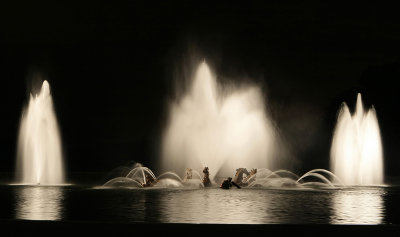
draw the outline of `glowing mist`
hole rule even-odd
[[[355,113],[352,116],[347,105],[344,102],[339,113],[337,123],[334,134],[331,149],[331,170],[342,180],[344,184],[351,185],[376,185],[383,184],[383,152],[379,127],[374,107],[365,112],[362,104],[361,95],[358,93]]]
[[[64,180],[63,162],[61,140],[55,113],[53,107],[53,103],[50,91],[50,87],[48,82],[44,80],[40,92],[34,96],[31,94],[28,107],[23,110],[19,132],[17,158],[17,182],[28,184],[62,184]]]
[[[177,172],[182,172],[187,168],[201,170],[205,166],[209,166],[211,178],[218,173],[221,176],[233,176],[236,168],[243,167],[255,168],[260,167],[269,167],[275,153],[275,130],[265,111],[264,99],[261,90],[257,87],[251,86],[239,88],[223,94],[219,93],[216,78],[204,61],[199,66],[192,80],[191,87],[179,101],[170,104],[170,111],[168,124],[164,134],[162,149],[162,168],[166,170],[173,170]]]

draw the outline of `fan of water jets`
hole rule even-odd
[[[19,132],[16,174],[17,182],[27,184],[42,184],[51,185],[64,183],[64,175],[61,138],[51,96],[49,83],[45,80],[42,85],[40,92],[34,95],[31,94],[28,107],[23,110]]]
[[[324,169],[315,169],[306,173],[300,177],[296,174],[290,171],[282,169],[274,171],[272,171],[266,168],[259,168],[256,173],[247,177],[243,183],[243,188],[303,188],[307,187],[316,188],[333,188],[343,186],[343,182],[336,175],[329,171]],[[161,175],[157,176],[147,167],[142,166],[141,164],[137,163],[134,167],[129,169],[125,167],[123,173],[119,169],[117,177],[111,179],[104,184],[103,187],[117,187],[140,188],[146,187],[165,188],[204,188],[202,181],[202,177],[198,171],[193,169],[182,178],[174,172],[170,171],[162,173]],[[152,185],[148,185],[146,176],[150,176],[153,180],[157,180]],[[213,182],[212,187],[219,187],[220,183],[218,182]]]
[[[201,181],[202,177],[200,176],[199,172],[195,170],[191,170],[190,179],[186,177],[182,178],[174,172],[170,171],[165,172],[157,176],[147,167],[142,166],[140,163],[136,163],[133,167],[122,172],[120,170],[118,177],[113,178],[105,183],[103,186],[106,187],[131,187],[135,188],[148,187],[167,187],[172,188],[195,187],[205,187]],[[149,182],[149,178],[157,182],[150,184]]]
[[[295,188],[314,187],[333,188],[343,186],[343,182],[334,174],[328,170],[324,169],[315,169],[307,172],[300,177],[296,174],[288,170],[281,169],[274,171],[272,171],[266,168],[259,168],[256,174],[251,175],[250,177],[246,177],[246,181],[244,183],[245,186],[250,188],[254,187],[271,188],[283,188],[288,187]]]
[[[211,179],[214,175],[227,176],[238,167],[271,167],[272,161],[275,157],[278,146],[275,129],[265,110],[264,100],[260,88],[255,86],[237,87],[229,91],[221,92],[221,88],[217,84],[217,80],[206,63],[202,61],[192,79],[191,86],[179,101],[175,101],[170,104],[170,111],[168,123],[163,138],[161,163],[163,170],[170,170],[181,171],[188,167],[201,171],[205,166],[209,167]]]

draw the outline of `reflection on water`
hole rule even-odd
[[[22,186],[15,189],[15,198],[16,196],[15,211],[16,219],[39,220],[60,220],[62,217],[62,209],[63,189],[62,187],[48,186]]]
[[[234,224],[263,224],[315,223],[325,223],[329,220],[330,212],[325,208],[329,197],[328,193],[323,191],[314,193],[306,191],[292,190],[234,189],[229,190],[213,189],[206,189],[202,190],[180,191],[173,191],[164,194],[162,199],[160,199],[160,212],[161,222],[174,223],[211,223]]]
[[[399,223],[400,217],[395,215],[396,220],[387,216],[387,200],[395,201],[397,189],[388,189],[384,187],[363,187],[336,189],[297,189],[293,188],[281,189],[265,189],[249,188],[225,190],[218,188],[184,188],[180,189],[168,188],[128,189],[102,189],[74,186],[65,187],[35,186],[14,186],[3,190],[14,190],[14,198],[8,200],[6,195],[0,195],[0,210],[5,210],[0,218],[8,218],[38,220],[106,221],[121,222],[178,223],[209,223],[232,224],[372,224]],[[15,208],[14,216],[9,217],[5,216],[7,212],[6,208],[11,202]],[[391,206],[392,213],[396,213],[396,208]]]
[[[261,196],[254,195],[254,192],[248,192],[240,190],[234,190],[207,189],[203,190],[175,191],[168,192],[160,201],[161,222],[174,223],[225,223],[229,224],[238,223],[252,223],[259,222],[265,214],[269,204],[260,198]]]
[[[357,188],[355,189],[315,190],[262,190],[253,189],[227,190],[214,189],[196,190],[182,190],[166,192],[159,201],[161,222],[174,223],[202,223],[251,224],[328,224],[382,224],[385,215],[383,198],[384,188]]]
[[[334,211],[331,222],[333,224],[382,224],[383,219],[385,212],[385,210],[382,196],[385,194],[384,190],[379,188],[374,188],[370,189],[365,189],[343,190],[334,193],[332,198]]]
[[[84,210],[80,209],[80,212],[87,212],[85,213],[78,213],[81,215],[81,219],[87,213],[92,213],[96,212],[102,215],[97,218],[108,221],[112,220],[115,221],[124,221],[145,222],[147,209],[146,208],[146,201],[147,201],[145,192],[138,192],[132,193],[132,190],[126,189],[119,189],[115,190],[96,190],[98,194],[94,196],[99,197],[101,195],[102,199],[98,205],[100,210],[96,211],[84,208]],[[90,215],[86,218],[90,220]]]

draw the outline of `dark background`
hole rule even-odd
[[[205,58],[220,79],[242,82],[248,80],[261,86],[266,96],[266,105],[293,157],[290,169],[299,174],[314,168],[329,168],[329,148],[338,110],[342,101],[354,108],[357,93],[361,91],[365,106],[376,108],[382,134],[385,156],[385,172],[387,176],[399,176],[399,107],[398,82],[400,78],[400,21],[397,7],[375,3],[353,5],[312,2],[291,4],[271,1],[267,4],[260,2],[204,1],[160,2],[145,1],[141,2],[87,1],[75,3],[57,1],[1,4],[0,9],[0,77],[1,81],[0,152],[0,172],[14,172],[17,135],[21,113],[28,100],[30,91],[44,78],[49,81],[61,130],[68,174],[75,172],[107,172],[117,167],[137,161],[155,170],[159,154],[160,140],[168,113],[166,105],[175,95],[174,86],[177,74],[193,61]]]

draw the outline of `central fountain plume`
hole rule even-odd
[[[24,109],[21,120],[18,140],[17,163],[17,181],[26,184],[43,184],[47,185],[62,184],[64,181],[64,176],[62,150],[60,134],[51,96],[49,83],[45,80],[42,85],[40,92],[35,95],[31,94],[28,107]]]
[[[347,105],[344,102],[339,113],[337,123],[334,134],[331,149],[331,170],[341,179],[344,184],[351,185],[376,185],[383,184],[383,153],[379,127],[375,109],[372,108],[367,111],[364,110],[361,98],[361,94],[358,94],[355,112],[352,116]]]
[[[202,62],[199,66],[191,82],[191,88],[178,100],[170,104],[170,116],[163,139],[162,148],[162,168],[168,170],[183,171],[189,167],[201,171],[205,166],[209,166],[211,178],[217,174],[221,176],[231,176],[235,169],[239,167],[248,167],[252,168],[263,167],[270,167],[273,158],[277,150],[276,135],[275,129],[266,113],[263,95],[259,87],[251,86],[236,88],[228,91],[218,86],[216,78],[206,63]]]

